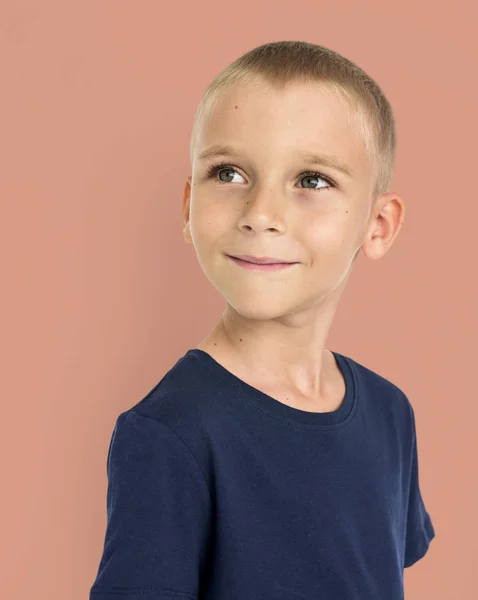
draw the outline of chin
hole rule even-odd
[[[263,298],[254,300],[254,298],[243,298],[242,301],[235,298],[234,299],[224,295],[226,300],[233,310],[244,318],[249,320],[268,321],[279,318],[289,313],[290,309],[286,308],[283,304],[281,305],[271,299],[265,299]]]

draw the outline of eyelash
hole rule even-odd
[[[219,171],[225,168],[236,171],[237,172],[235,168],[230,165],[226,163],[217,163],[211,165],[208,169],[206,176],[206,179],[211,179],[217,175]],[[333,181],[328,177],[318,172],[304,172],[301,178],[313,176],[317,176],[325,181],[333,188],[337,187],[334,181]],[[319,191],[330,188],[320,187],[322,188],[302,188],[305,189],[310,189],[313,191]],[[228,182],[217,180],[219,183],[226,184],[232,182]]]

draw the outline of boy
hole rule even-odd
[[[405,217],[402,198],[387,191],[394,171],[395,133],[392,109],[378,86],[357,66],[331,50],[308,43],[287,41],[266,44],[237,59],[209,85],[198,110],[191,140],[192,177],[187,180],[183,202],[184,238],[194,245],[202,270],[226,300],[226,310],[212,332],[178,361],[144,399],[118,417],[108,453],[108,516],[104,551],[90,596],[91,600],[320,600],[403,600],[403,570],[423,557],[435,532],[419,489],[416,432],[413,408],[400,388],[352,359],[325,348],[328,330],[360,249],[371,259],[381,258],[391,246]]]

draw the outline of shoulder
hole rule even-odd
[[[221,382],[210,376],[194,355],[187,353],[174,364],[144,396],[117,417],[117,422],[120,426],[127,421],[130,427],[134,425],[136,435],[154,435],[173,438],[185,445],[188,449],[199,461],[206,460],[207,444],[224,402],[221,402]]]
[[[344,356],[354,375],[355,382],[358,388],[358,391],[362,399],[370,406],[384,410],[393,411],[394,414],[402,419],[409,425],[413,418],[413,409],[408,397],[404,390],[391,380],[361,363],[347,356]]]

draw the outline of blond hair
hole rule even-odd
[[[325,47],[302,41],[277,41],[258,46],[238,58],[217,75],[204,92],[195,115],[190,144],[190,156],[192,161],[197,130],[207,109],[211,108],[231,84],[238,82],[248,85],[264,81],[278,90],[283,89],[287,84],[297,82],[313,82],[324,83],[332,92],[336,92],[336,97],[345,101],[349,111],[350,124],[357,130],[362,137],[375,165],[375,186],[373,192],[373,198],[388,191],[393,177],[396,142],[395,120],[392,107],[377,83],[353,62],[334,51]]]

